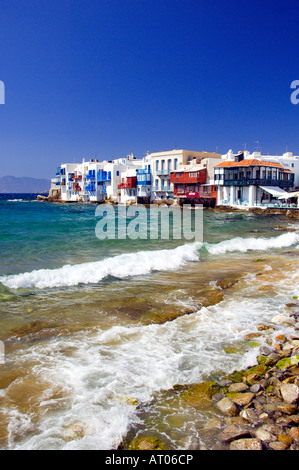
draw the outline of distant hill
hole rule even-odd
[[[50,188],[50,181],[45,179],[40,179],[27,177],[2,176],[4,177],[0,177],[0,193],[37,193],[48,192]]]

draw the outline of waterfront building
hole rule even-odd
[[[91,159],[87,162],[84,158],[82,163],[63,163],[57,170],[56,177],[51,180],[51,192],[60,188],[61,199],[65,201],[74,202],[82,201],[83,202],[100,202],[105,200],[109,200],[118,203],[121,195],[117,188],[121,182],[121,175],[130,169],[142,166],[142,162],[135,159],[133,155],[129,155],[125,158],[122,158],[109,161],[106,160],[101,162],[97,160]]]
[[[199,163],[195,163],[195,160],[186,165],[180,165],[176,171],[171,172],[170,179],[174,189],[174,198],[178,198],[182,202],[202,203],[206,205],[215,205],[217,197],[217,187],[214,180],[214,166],[221,161],[220,154],[209,153],[208,157],[202,159]]]
[[[287,191],[294,187],[295,174],[291,170],[286,168],[280,163],[266,160],[257,152],[251,155],[249,152],[239,152],[235,156],[231,150],[223,156],[224,160],[216,165],[214,169],[214,180],[218,187],[217,202],[218,205],[240,206],[254,207],[268,205],[279,205],[283,202],[277,198],[287,195]]]

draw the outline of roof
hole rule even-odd
[[[238,162],[232,161],[225,161],[220,163],[214,166],[216,167],[213,168],[225,167],[229,167],[258,166],[263,166],[274,167],[283,169],[283,167],[281,164],[272,162],[263,161],[256,159],[246,159]]]

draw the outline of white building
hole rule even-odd
[[[220,155],[213,152],[203,152],[178,149],[170,151],[166,151],[148,154],[151,159],[152,176],[153,180],[152,185],[152,191],[154,199],[164,199],[173,198],[174,194],[174,185],[171,181],[170,174],[188,165],[195,165],[201,163],[202,160],[206,158],[219,158]]]
[[[277,161],[273,161],[270,156],[268,160],[258,152],[251,154],[248,152],[239,152],[235,156],[231,150],[227,154],[222,156],[223,161],[214,167],[215,178],[215,182],[218,186],[217,204],[220,205],[256,207],[266,205],[278,205],[282,202],[277,198],[287,195],[287,191],[294,187],[294,172],[285,167]]]
[[[64,163],[57,170],[56,176],[51,183],[51,188],[60,186],[61,190],[61,199],[67,201],[100,202],[104,200],[118,201],[120,197],[120,192],[118,188],[121,181],[121,175],[129,169],[143,166],[141,162],[135,159],[133,155],[129,155],[125,158],[108,161],[107,160],[100,162],[91,158],[88,162],[83,159],[82,163]]]

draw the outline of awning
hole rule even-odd
[[[295,192],[293,192],[287,193],[287,196],[280,196],[279,199],[288,199],[293,197],[297,197],[298,199],[299,195],[299,191]]]
[[[288,193],[279,187],[277,186],[268,186],[266,187],[260,186],[260,188],[269,193],[273,196],[279,198],[288,198],[290,193]]]

